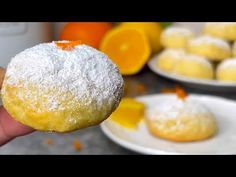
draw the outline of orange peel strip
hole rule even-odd
[[[178,85],[174,88],[165,88],[161,89],[161,93],[175,93],[178,97],[178,98],[183,100],[187,97],[187,93],[186,92],[183,88]]]
[[[68,51],[73,49],[74,47],[82,44],[82,43],[79,39],[78,41],[74,41],[64,42],[55,42],[55,44],[63,50],[68,50]]]

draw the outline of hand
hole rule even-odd
[[[34,131],[33,129],[22,124],[14,120],[2,106],[0,106],[0,146],[15,138],[16,137],[28,134]],[[1,89],[2,84],[5,74],[5,69],[1,67],[0,68],[0,91]]]
[[[19,136],[22,136],[30,133],[34,131],[33,129],[22,124],[14,120],[2,106],[0,108],[0,145],[2,145]]]

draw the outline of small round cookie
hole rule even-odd
[[[161,37],[161,42],[162,46],[166,47],[167,48],[177,48],[186,49],[188,41],[194,37],[194,35],[190,30],[186,28],[176,27],[169,27],[162,32]]]
[[[58,41],[60,42],[43,43],[27,49],[13,57],[7,69],[2,88],[2,100],[4,106],[13,118],[22,123],[39,130],[45,131],[66,132],[75,130],[98,124],[107,118],[117,107],[121,99],[123,92],[123,79],[118,69],[106,55],[91,47],[74,42],[66,41]]]
[[[158,55],[157,60],[157,64],[158,68],[159,68],[164,71],[168,72],[172,72],[173,71],[176,64],[177,63],[185,56],[185,51],[181,49],[166,49],[164,50]]]
[[[233,57],[236,57],[236,40],[233,44],[232,49],[232,53]]]
[[[176,74],[188,77],[203,79],[213,79],[214,75],[214,70],[212,65],[208,60],[203,57],[195,55],[184,55],[186,56],[175,65],[174,71]]]
[[[205,57],[210,60],[216,61],[220,61],[226,58],[232,57],[231,56],[231,49],[229,44],[225,41],[221,39],[209,36],[201,36],[189,41],[188,46],[188,52],[193,53],[191,54],[199,55]]]
[[[204,34],[219,38],[229,41],[231,41],[236,40],[236,23],[234,22],[210,22],[206,23],[203,30]]]
[[[236,58],[229,58],[231,59],[227,59],[221,62],[218,66],[216,72],[216,76],[217,80],[231,82],[236,82]]]
[[[165,139],[173,141],[184,142],[201,140],[206,139],[214,135],[217,131],[217,123],[213,115],[206,107],[195,100],[192,100],[187,97],[185,101],[178,98],[173,97],[173,98],[160,103],[153,108],[151,108],[147,111],[147,115],[145,119],[149,130],[152,135]]]

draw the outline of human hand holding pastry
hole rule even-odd
[[[67,132],[76,130],[99,124],[107,118],[115,110],[119,103],[123,94],[123,79],[116,65],[103,53],[89,46],[81,44],[79,41],[58,41],[60,42],[43,43],[27,49],[13,57],[7,68],[1,92],[2,96],[2,100],[4,107],[14,119],[37,130],[55,132]]]
[[[16,137],[28,134],[34,131],[33,129],[18,122],[13,119],[7,112],[3,107],[0,107],[0,145],[2,145],[15,138]],[[1,89],[2,84],[5,73],[5,71],[4,69],[0,67],[0,89]]]
[[[45,43],[29,48],[13,57],[7,68],[6,73],[2,69],[3,76],[1,77],[2,81],[1,96],[4,108],[1,106],[0,119],[0,144],[3,144],[15,137],[29,133],[34,129],[43,131],[58,132],[67,132],[77,130],[91,126],[97,125],[109,117],[111,113],[115,110],[119,103],[123,94],[123,80],[119,70],[105,54],[89,46],[80,44],[78,41],[58,41],[60,42]]]

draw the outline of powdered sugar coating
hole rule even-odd
[[[220,63],[217,69],[218,70],[231,68],[235,68],[236,71],[236,58],[229,58],[223,61],[221,62],[223,63]]]
[[[187,54],[186,56],[185,54],[185,59],[190,60],[192,60],[202,64],[207,67],[211,69],[213,69],[213,67],[211,63],[205,58],[197,55],[191,54]]]
[[[152,120],[171,119],[178,119],[180,115],[196,115],[196,118],[198,114],[211,114],[207,108],[203,105],[198,102],[195,101],[188,98],[185,99],[187,100],[182,100],[176,97],[172,99],[170,99],[160,103],[154,107],[149,109],[147,112],[147,115],[148,119]]]
[[[164,50],[159,54],[159,57],[165,56],[169,56],[179,58],[181,58],[186,54],[184,50],[182,49],[176,49],[168,48]]]
[[[64,96],[68,96],[62,93],[68,93],[72,95],[72,102],[75,100],[80,102],[83,106],[87,106],[91,105],[95,106],[97,110],[102,109],[103,106],[111,104],[115,107],[117,107],[123,93],[123,80],[118,69],[106,55],[93,48],[86,45],[80,45],[69,51],[60,49],[54,42],[50,43],[45,43],[37,45],[20,53],[13,58],[8,66],[6,74],[6,80],[4,84],[28,89],[30,84],[38,88],[34,98],[32,98],[33,92],[29,90],[28,95],[23,95],[17,94],[18,98],[25,97],[31,97],[32,109],[37,107],[36,103],[38,98],[47,96],[45,106],[49,111],[62,110],[67,109],[60,104]],[[54,95],[46,94],[55,88],[56,91]],[[3,89],[2,94],[6,91]]]
[[[188,36],[193,36],[193,34],[189,29],[178,27],[168,27],[164,32],[165,35],[173,35]]]
[[[196,38],[189,41],[189,45],[202,45],[206,44],[209,45],[213,45],[217,47],[221,48],[230,52],[231,48],[230,50],[230,45],[225,41],[221,39],[213,37],[206,35],[202,36]]]

